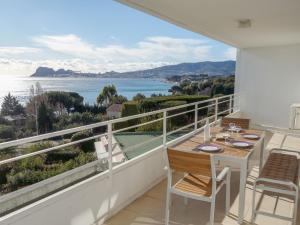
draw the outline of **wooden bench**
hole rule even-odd
[[[253,193],[252,212],[252,222],[253,224],[256,214],[261,214],[274,217],[291,221],[296,224],[297,213],[298,195],[299,171],[299,152],[295,151],[288,150],[282,149],[272,149],[268,158],[259,176],[254,183]],[[269,191],[277,193],[282,194],[290,195],[295,197],[294,204],[294,213],[292,218],[283,216],[276,215],[275,213],[271,213],[263,212],[256,210],[255,203],[255,197],[256,189],[260,189],[264,191]]]

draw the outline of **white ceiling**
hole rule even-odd
[[[282,45],[300,43],[300,0],[117,0],[122,3],[172,23],[184,28],[220,41],[239,48],[256,47]],[[238,19],[251,19],[252,24],[250,28],[238,28]]]

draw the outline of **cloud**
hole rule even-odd
[[[197,39],[190,39],[166,37],[162,36],[149,37],[142,41],[138,42],[135,46],[131,47],[113,44],[114,45],[100,46],[96,46],[85,41],[79,37],[73,34],[67,34],[69,35],[51,36],[40,36],[33,38],[33,41],[41,47],[43,47],[53,51],[75,57],[79,57],[84,59],[97,60],[104,62],[112,62],[116,63],[135,62],[160,61],[178,62],[187,61],[200,61],[208,57],[211,46],[208,45],[202,41]]]
[[[41,46],[57,52],[66,54],[74,56],[85,56],[83,57],[89,56],[94,54],[94,51],[92,46],[85,42],[75,35],[71,34],[67,35],[55,36],[50,36],[46,35],[35,37],[34,36],[33,41]]]
[[[27,75],[31,74],[40,66],[47,66],[56,69],[62,68],[85,72],[105,72],[114,70],[120,72],[147,69],[165,65],[187,62],[197,62],[207,60],[216,60],[212,51],[216,51],[211,44],[200,39],[180,38],[176,38],[164,36],[158,36],[148,37],[130,46],[123,45],[113,40],[110,45],[97,45],[89,42],[74,34],[68,34],[66,35],[43,35],[32,38],[34,47],[0,47],[0,74],[8,74]],[[235,59],[236,52],[236,48],[229,48],[225,51],[219,51],[217,60],[229,59]]]
[[[40,52],[40,49],[36,48],[26,47],[16,47],[6,46],[4,47],[0,47],[0,56],[2,57],[14,55],[19,55],[23,54],[36,53]]]
[[[224,58],[230,60],[236,60],[237,49],[232,47],[231,47],[227,49],[224,54]]]

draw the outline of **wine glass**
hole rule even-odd
[[[235,123],[229,123],[229,129],[232,134],[233,134],[234,131],[236,127]]]
[[[229,128],[232,130],[234,130],[236,127],[235,123],[229,123]]]
[[[238,133],[243,129],[239,126],[236,126],[235,129],[236,133]]]
[[[224,135],[223,136],[225,144],[228,145],[229,143],[229,141],[228,141],[230,137],[230,133],[226,132],[222,134]]]

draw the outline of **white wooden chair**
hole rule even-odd
[[[96,148],[96,153],[98,160],[100,160],[104,162],[105,161],[107,161],[108,157],[108,153],[105,145],[104,145],[102,141],[103,140],[94,142],[95,150]]]
[[[230,206],[230,181],[231,171],[229,167],[225,167],[217,176],[216,171],[216,163],[212,154],[187,152],[171,149],[167,149],[168,161],[168,174],[166,206],[166,216],[165,220],[166,225],[169,225],[170,204],[171,194],[179,195],[185,198],[189,198],[209,202],[211,203],[210,212],[210,224],[214,225],[214,216],[216,195],[224,184],[226,184],[226,213],[228,213]],[[183,178],[173,185],[172,184],[172,171],[176,171],[186,173]]]
[[[252,207],[252,215],[251,222],[253,223],[257,214],[261,214],[267,216],[273,217],[290,221],[295,225],[296,225],[297,213],[298,197],[299,185],[300,171],[299,160],[300,152],[291,150],[281,149],[272,149],[268,158],[258,178],[254,182],[253,192]],[[271,213],[257,210],[255,200],[255,195],[257,189],[264,191],[269,191],[275,193],[287,195],[294,197],[294,210],[292,218]]]

